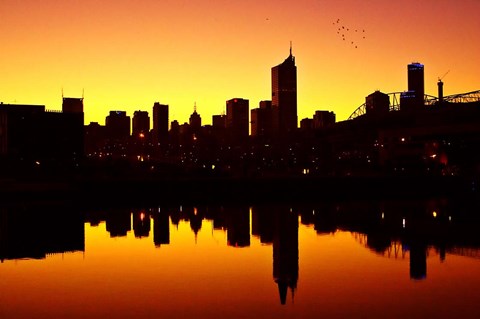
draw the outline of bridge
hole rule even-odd
[[[465,103],[480,102],[480,90],[470,92],[445,96],[443,99],[444,102],[453,103]],[[400,111],[400,96],[402,92],[393,92],[388,94],[390,101],[389,111]],[[363,103],[351,114],[347,120],[351,120],[360,116],[366,114],[366,103]],[[438,97],[436,97],[431,95],[425,94],[424,99],[424,104],[427,106],[432,106],[439,102]]]

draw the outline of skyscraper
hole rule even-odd
[[[107,117],[105,122],[107,137],[111,140],[124,141],[130,134],[130,117],[126,115],[126,111],[110,111]]]
[[[169,105],[160,104],[159,102],[155,102],[153,108],[153,139],[154,143],[158,144],[162,143],[166,143],[168,139],[169,109]]]
[[[226,102],[227,115],[226,122],[226,126],[229,132],[230,139],[234,143],[240,143],[244,142],[248,139],[249,131],[249,100],[240,98],[234,98]]]
[[[150,119],[147,111],[142,111],[138,110],[140,111],[135,111],[134,114],[132,121],[132,134],[133,136],[138,138],[142,133],[144,138],[149,133],[150,129]]]
[[[424,106],[424,65],[417,62],[413,62],[415,63],[408,64],[407,68],[408,72],[408,91],[401,93],[400,100],[400,109],[407,111],[413,111],[420,107]]]
[[[190,128],[193,134],[198,134],[201,128],[201,116],[197,113],[196,106],[196,102],[194,105],[194,110],[189,119],[189,122]]]
[[[271,138],[273,134],[273,118],[274,120],[272,105],[272,101],[260,101],[259,108],[251,110],[251,135],[255,137],[266,138]]]
[[[67,113],[83,113],[83,98],[73,98],[63,97],[62,104],[62,112]]]
[[[274,121],[274,130],[281,135],[284,135],[292,132],[298,127],[297,120],[297,72],[295,62],[295,58],[292,54],[292,47],[290,47],[290,53],[284,62],[272,68],[272,108],[273,106],[275,116]]]
[[[423,105],[424,96],[425,92],[424,87],[424,65],[417,62],[409,64],[407,67],[408,69],[408,91],[414,92],[415,96],[416,104],[419,105]]]

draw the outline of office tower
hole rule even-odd
[[[271,138],[273,135],[274,123],[273,125],[274,117],[272,105],[272,101],[260,101],[258,109],[252,109],[251,114],[251,135],[256,137]]]
[[[155,102],[153,108],[153,140],[157,145],[162,143],[166,143],[168,139],[168,135],[169,113],[169,105],[160,104],[159,102]]]
[[[130,136],[130,117],[126,115],[126,111],[110,111],[109,115],[106,118],[106,125],[107,137],[112,140],[124,140]]]
[[[199,132],[201,128],[201,116],[197,113],[196,106],[196,102],[194,106],[194,111],[191,115],[189,119],[189,122],[190,128],[193,134],[195,134]]]
[[[132,121],[132,136],[137,137],[143,137],[147,136],[150,130],[150,119],[147,111],[135,111],[134,114]]]
[[[379,91],[375,91],[375,92],[367,96],[365,105],[366,107],[366,114],[383,114],[388,113],[390,104],[390,100],[388,94],[383,93]]]
[[[71,163],[82,157],[84,152],[84,116],[83,112],[79,113],[67,112],[53,112],[47,111],[43,105],[13,105],[0,103],[0,156],[14,160],[23,159],[22,163],[52,161]],[[21,162],[16,161],[20,166]]]
[[[240,98],[234,98],[226,102],[226,107],[227,111],[226,118],[226,126],[229,132],[229,137],[232,143],[240,143],[244,142],[248,139],[249,133],[249,100]]]
[[[408,91],[401,93],[400,102],[400,110],[414,110],[424,105],[424,65],[417,62],[414,63],[408,64],[407,68],[408,72]]]
[[[83,113],[83,98],[71,98],[63,97],[62,106],[62,112],[67,113]]]
[[[282,135],[288,134],[294,131],[297,127],[297,73],[294,56],[292,54],[292,49],[290,46],[290,55],[286,58],[284,62],[272,68],[272,106],[274,110],[275,118],[275,131]]]
[[[321,129],[329,126],[334,124],[336,120],[336,116],[334,112],[330,111],[316,111],[313,117],[313,127],[316,129]]]
[[[408,69],[408,91],[415,92],[415,96],[418,104],[423,106],[424,94],[424,65],[417,62],[409,64],[407,67]]]
[[[213,115],[212,118],[212,127],[215,129],[225,129],[226,127],[226,116],[224,115]]]

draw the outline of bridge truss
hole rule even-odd
[[[463,103],[480,102],[480,90],[475,91],[447,96],[443,98],[444,102],[455,103]],[[389,111],[400,111],[400,96],[402,92],[393,92],[387,94],[390,100],[390,104]],[[351,120],[360,116],[366,114],[366,103],[362,103],[349,117],[348,120]],[[431,95],[425,94],[424,99],[424,104],[428,106],[432,106],[439,102],[437,97]]]

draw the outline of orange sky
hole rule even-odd
[[[225,101],[234,97],[250,99],[250,108],[258,107],[259,100],[271,99],[270,67],[280,63],[288,56],[289,40],[293,41],[293,49],[298,69],[298,118],[311,117],[316,109],[334,110],[338,120],[346,119],[364,100],[365,96],[377,89],[386,93],[407,90],[406,65],[414,60],[425,64],[426,94],[436,95],[436,78],[451,70],[445,78],[445,95],[480,90],[480,21],[478,17],[480,0],[425,0],[421,1],[335,0],[260,1],[256,0],[102,0],[1,0],[0,5],[0,41],[2,45],[0,64],[0,101],[7,103],[44,104],[49,109],[61,109],[61,88],[68,97],[80,97],[85,89],[85,122],[97,121],[103,124],[109,110],[124,110],[132,117],[135,110],[151,111],[154,101],[170,105],[170,120],[187,121],[195,103],[205,125],[211,123],[211,116],[225,111]],[[338,25],[350,29],[345,42],[337,31]],[[365,39],[359,36],[359,30],[365,30]]]

